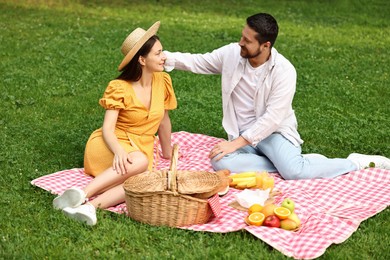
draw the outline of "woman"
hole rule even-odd
[[[96,177],[82,190],[75,187],[69,189],[53,200],[53,206],[57,209],[62,209],[67,216],[90,225],[95,225],[97,221],[96,216],[96,208],[102,209],[119,204],[125,201],[125,194],[123,186],[124,181],[129,177],[151,169],[153,165],[153,151],[156,131],[158,135],[162,151],[162,157],[169,159],[171,155],[171,124],[168,111],[176,108],[177,104],[170,76],[163,71],[166,57],[162,50],[162,46],[156,34],[161,22],[157,22],[146,31],[140,28],[135,29],[123,42],[121,50],[125,56],[118,69],[123,72],[118,78],[110,82],[102,98],[99,102],[106,110],[102,128],[94,131],[87,142],[84,158],[84,166],[86,173]]]

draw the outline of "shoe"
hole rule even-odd
[[[377,168],[386,169],[390,170],[390,159],[383,156],[375,155],[367,155],[355,153],[351,153],[347,158],[357,165],[358,169],[359,170],[367,168]]]
[[[75,207],[79,206],[83,203],[85,202],[86,198],[84,191],[76,187],[72,187],[64,191],[64,193],[53,200],[53,207],[56,209],[63,209],[67,207]]]
[[[91,204],[87,203],[80,206],[74,208],[72,207],[65,207],[63,210],[64,214],[70,218],[71,218],[80,222],[83,222],[91,226],[95,225],[97,223],[96,210],[94,206]]]

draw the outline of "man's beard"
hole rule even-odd
[[[257,52],[258,53],[252,54],[248,53],[248,50],[243,48],[242,46],[241,49],[240,55],[244,58],[249,59],[254,58],[258,56],[262,53],[259,49]]]

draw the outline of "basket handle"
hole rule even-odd
[[[173,146],[172,152],[171,161],[170,167],[168,173],[168,181],[167,185],[169,190],[171,190],[175,195],[177,192],[177,182],[176,178],[177,174],[178,153],[179,148],[178,144],[175,143]]]

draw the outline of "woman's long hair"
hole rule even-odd
[[[140,56],[146,57],[149,53],[156,42],[159,41],[159,36],[155,35],[145,42],[145,43],[140,49],[134,56],[128,64],[124,67],[122,73],[116,78],[119,79],[136,82],[142,77],[142,69],[141,65],[138,60]]]

